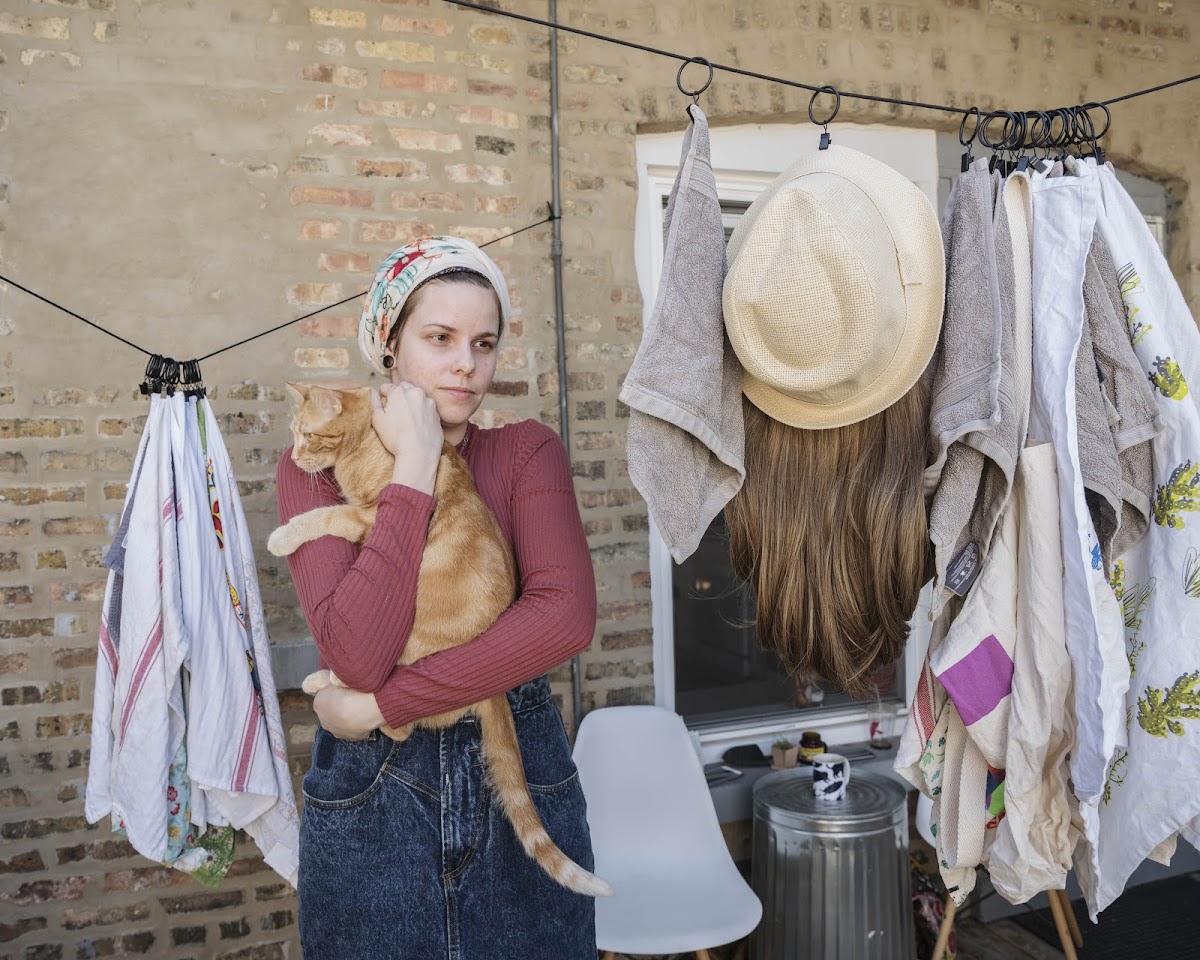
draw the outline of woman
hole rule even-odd
[[[377,732],[381,724],[399,726],[508,691],[531,793],[551,837],[568,856],[589,871],[593,865],[584,799],[546,673],[590,645],[596,623],[595,582],[564,447],[552,430],[533,420],[484,431],[469,422],[493,381],[498,343],[510,310],[506,284],[496,265],[469,240],[427,236],[395,252],[380,267],[364,308],[359,341],[365,361],[392,381],[381,389],[387,405],[376,403],[374,425],[382,441],[397,457],[392,479],[380,497],[376,523],[362,548],[328,535],[291,554],[288,564],[323,662],[347,687],[326,687],[313,698],[318,721],[310,769],[305,777],[300,859],[300,933],[305,960],[490,960],[506,957],[595,960],[594,901],[558,886],[526,855],[497,803],[490,802],[477,759],[480,733],[472,717],[443,730],[417,730],[399,745]],[[513,549],[520,575],[518,599],[477,639],[401,668],[395,665],[413,623],[417,575],[434,502],[431,496],[443,438],[457,447]],[[331,476],[316,483],[284,454],[277,471],[280,519],[341,500]]]

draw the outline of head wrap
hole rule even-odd
[[[363,359],[377,372],[386,375],[383,359],[388,337],[405,301],[420,284],[441,274],[462,270],[473,271],[485,277],[493,287],[500,303],[502,326],[508,322],[510,303],[506,282],[498,267],[480,248],[470,241],[450,236],[424,236],[395,251],[380,265],[368,294],[360,321],[359,344]]]

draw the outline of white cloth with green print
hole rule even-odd
[[[1131,198],[1117,180],[1111,166],[1080,165],[1081,180],[1097,185],[1101,200],[1097,223],[1117,265],[1127,325],[1136,355],[1156,391],[1162,430],[1152,443],[1154,466],[1153,521],[1145,537],[1119,557],[1113,573],[1113,589],[1122,606],[1128,685],[1121,718],[1127,742],[1116,752],[1097,811],[1100,828],[1093,858],[1077,858],[1080,880],[1093,916],[1118,897],[1136,867],[1147,857],[1168,857],[1177,833],[1196,843],[1200,815],[1200,401],[1188,385],[1200,382],[1200,333],[1162,253]]]

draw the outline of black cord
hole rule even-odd
[[[323,306],[307,314],[293,319],[197,358],[191,362],[197,364],[212,357],[309,318],[334,307],[343,305],[365,295],[369,291],[362,291],[340,301]],[[17,288],[41,301],[130,346],[148,356],[157,355],[94,322],[16,282],[0,274],[0,280]],[[551,214],[541,220],[479,245],[482,248],[509,238],[559,218]]]
[[[681,61],[698,61],[696,57],[675,52],[530,16],[482,5],[468,0],[443,0],[448,3],[461,7],[543,26]],[[841,96],[870,101],[968,115],[972,109],[840,90]],[[807,90],[815,93],[827,88],[714,62],[704,61],[712,69]],[[1199,74],[1143,90],[1121,96],[1102,102],[1107,105],[1200,79]]]

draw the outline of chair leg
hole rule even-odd
[[[1065,915],[1062,902],[1057,895],[1059,891],[1048,891],[1048,898],[1051,911],[1062,948],[1065,960],[1077,960],[1077,956],[1069,927]]]
[[[932,955],[930,960],[943,960],[947,947],[957,907],[952,897],[947,896],[944,908],[944,914]]]
[[[700,949],[695,952],[696,960],[712,960],[712,956],[707,949]]]
[[[1050,891],[1056,893],[1063,908],[1065,916],[1072,940],[1076,948],[1082,948],[1082,936],[1078,921],[1068,896],[1065,890]]]

